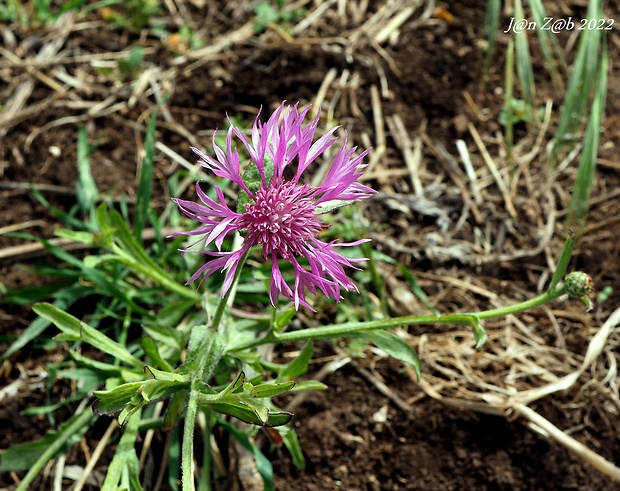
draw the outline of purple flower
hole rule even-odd
[[[200,158],[199,163],[219,177],[230,179],[242,189],[241,194],[247,193],[247,202],[234,211],[227,206],[222,190],[216,188],[217,200],[208,197],[197,182],[196,189],[201,204],[179,199],[172,199],[187,216],[201,223],[199,227],[191,231],[172,234],[196,236],[200,238],[181,251],[209,255],[209,260],[192,275],[187,284],[203,275],[203,279],[217,271],[227,271],[221,295],[229,289],[240,261],[249,248],[257,245],[261,247],[264,257],[272,263],[270,299],[274,306],[279,294],[292,300],[298,309],[300,305],[311,308],[306,299],[306,290],[316,296],[317,290],[338,301],[342,299],[341,290],[358,290],[343,269],[365,259],[348,259],[335,251],[338,247],[359,245],[367,240],[360,240],[352,243],[322,242],[318,237],[327,226],[320,221],[320,216],[335,204],[342,204],[369,197],[375,192],[357,181],[366,165],[361,163],[369,150],[355,156],[356,148],[346,149],[346,137],[322,183],[317,188],[302,181],[302,176],[309,166],[336,141],[334,127],[313,143],[319,116],[304,127],[303,122],[309,107],[299,113],[297,106],[291,108],[283,103],[264,124],[256,119],[253,125],[250,142],[242,132],[231,124],[227,136],[225,149],[218,147],[213,136],[215,159],[195,148],[191,148]],[[255,166],[256,183],[241,175],[239,154],[232,144],[233,136],[237,137],[245,147],[251,158],[250,166]],[[241,250],[225,253],[221,248],[224,238],[236,230],[245,235]],[[280,258],[292,264],[295,277],[293,284],[287,284],[278,264]],[[217,251],[191,249],[201,241],[206,246],[214,242]],[[306,258],[307,266],[302,265],[301,258]]]

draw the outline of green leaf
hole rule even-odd
[[[90,232],[78,231],[67,229],[58,229],[54,231],[54,235],[61,238],[65,238],[71,240],[75,242],[82,243],[91,246],[95,244],[95,235]]]
[[[575,240],[574,233],[570,232],[564,244],[563,249],[558,260],[555,271],[549,286],[548,290],[554,289],[563,278],[571,258],[574,246]]]
[[[95,182],[91,172],[89,157],[88,133],[85,126],[80,126],[78,130],[77,155],[77,165],[78,175],[76,185],[76,190],[77,200],[84,217],[94,217],[96,203],[99,193]]]
[[[280,383],[272,382],[256,385],[249,383],[244,384],[244,390],[249,397],[258,398],[270,398],[292,390],[295,385],[295,382],[284,382]]]
[[[152,402],[168,397],[189,386],[189,382],[172,381],[162,380],[146,380],[142,382],[130,382],[121,385],[111,390],[103,390],[95,391],[94,394],[97,399],[93,407],[94,411],[98,414],[104,414],[111,416],[120,412],[118,419],[120,424],[124,424],[130,416],[143,407]]]
[[[79,365],[92,371],[101,373],[106,378],[116,377],[120,376],[123,371],[121,367],[112,364],[94,360],[81,354],[74,350],[70,350],[68,353],[71,358]]]
[[[164,359],[160,355],[158,347],[155,341],[150,337],[143,337],[141,340],[141,345],[146,354],[162,369],[168,372],[173,372],[174,368]]]
[[[591,192],[595,173],[601,129],[603,121],[607,87],[608,57],[605,43],[600,62],[595,95],[592,104],[587,125],[586,134],[584,141],[574,186],[570,201],[566,220],[569,226],[581,227],[585,224],[589,209]]]
[[[476,344],[475,345],[476,350],[480,350],[487,340],[487,336],[486,332],[483,327],[478,320],[478,321],[472,324],[472,328],[474,335]]]
[[[132,491],[138,491],[142,489],[139,480],[139,463],[135,448],[140,420],[140,413],[136,413],[129,418],[126,425],[123,429],[123,434],[116,448],[112,461],[108,467],[106,473],[106,478],[100,491],[117,491],[120,489],[128,489]],[[131,482],[129,486],[126,485],[118,487],[122,480]]]
[[[368,340],[381,349],[385,351],[391,356],[412,366],[416,373],[418,380],[421,376],[421,365],[418,357],[414,349],[406,342],[391,332],[383,330],[374,330],[361,333],[360,336]]]
[[[96,348],[122,361],[131,365],[140,367],[144,364],[132,355],[125,347],[109,338],[104,334],[69,314],[48,303],[40,303],[33,306],[33,310],[42,317],[54,323],[61,331],[75,339],[81,339]]]
[[[272,427],[286,424],[292,419],[292,413],[281,411],[271,411],[255,402],[251,404],[247,401],[236,401],[214,402],[206,401],[204,406],[215,411],[234,417],[246,423],[262,426]],[[202,404],[202,397],[199,399]]]
[[[273,320],[272,330],[277,333],[281,332],[284,328],[288,326],[290,322],[296,314],[297,310],[293,307],[292,307],[282,312],[277,310],[274,321]]]
[[[32,322],[9,347],[4,354],[0,358],[0,362],[3,362],[30,342],[43,334],[43,333],[51,324],[50,320],[40,317]],[[64,299],[59,299],[54,302],[54,306],[59,309],[64,309],[69,307],[72,303],[71,303]]]
[[[495,39],[499,23],[501,11],[501,0],[488,0],[486,4],[485,27],[488,45],[485,60],[485,72],[488,72],[495,46]]]
[[[292,381],[296,379],[307,372],[308,366],[313,354],[313,341],[308,341],[303,347],[298,356],[290,363],[286,367],[278,376],[278,381]]]
[[[187,344],[187,337],[182,333],[173,328],[165,326],[161,326],[153,324],[147,324],[143,326],[143,328],[146,334],[153,338],[161,346],[167,346],[173,349],[175,352],[180,353]],[[159,313],[156,320],[159,321]]]
[[[160,285],[171,291],[179,294],[186,298],[190,298],[195,301],[200,301],[200,295],[192,289],[182,285],[168,275],[146,252],[142,246],[133,236],[122,216],[112,209],[107,217],[109,224],[113,229],[114,239],[118,243],[119,255],[118,260],[144,274],[151,278]]]
[[[158,311],[156,319],[157,325],[163,328],[171,328],[172,336],[178,336],[184,346],[187,341],[175,328],[189,309],[195,308],[196,303],[196,299],[192,298],[190,299],[184,299],[170,302],[165,305]]]
[[[605,31],[585,29],[579,32],[579,43],[572,67],[571,74],[565,94],[560,115],[555,133],[555,138],[551,152],[550,161],[557,163],[559,151],[568,142],[574,141],[573,135],[581,126],[583,118],[595,84],[600,83],[603,73],[600,69],[599,62],[607,56],[601,57],[600,47],[604,40]],[[588,4],[587,16],[588,20],[605,18],[602,12],[600,0],[590,0]],[[596,131],[600,131],[597,126]]]
[[[332,201],[323,202],[317,205],[314,212],[316,214],[324,214],[345,206],[347,206],[353,203],[353,201],[347,200],[330,200]]]
[[[146,129],[145,140],[145,156],[142,162],[138,187],[134,224],[134,236],[137,241],[141,243],[142,239],[142,232],[146,224],[149,209],[151,205],[150,201],[152,193],[153,183],[153,172],[156,137],[156,126],[158,109],[158,105],[151,115]]]
[[[300,381],[297,381],[295,386],[291,390],[292,392],[296,392],[312,390],[325,390],[329,387],[327,385],[319,381],[313,380],[304,380]]]
[[[514,33],[516,53],[516,67],[522,93],[527,104],[531,108],[535,108],[535,88],[532,64],[529,47],[527,30],[519,30]],[[516,0],[514,4],[514,14],[517,19],[523,19],[524,17],[521,0]]]
[[[253,453],[255,461],[257,466],[257,470],[263,479],[264,485],[264,491],[275,491],[273,480],[273,468],[270,461],[260,450],[245,432],[239,429],[229,422],[220,417],[217,417],[218,425],[222,426],[227,431],[247,450]]]
[[[295,466],[300,470],[304,470],[306,466],[304,455],[295,430],[287,426],[278,428],[282,435],[283,441],[291,456],[291,458]]]
[[[138,391],[142,386],[144,382],[141,381],[122,384],[110,390],[95,391],[94,394],[98,399],[93,406],[94,411],[99,415],[114,415],[123,409],[136,395]]]
[[[123,384],[111,390],[95,391],[94,394],[97,399],[93,407],[97,414],[114,415],[120,411],[119,420],[119,424],[124,424],[127,419],[138,410],[147,404],[163,398],[169,397],[179,391],[189,387],[190,383],[188,378],[166,372],[155,371],[158,376],[163,376],[167,378],[171,376],[176,377],[165,380],[159,380],[155,379],[137,382],[131,382]],[[152,374],[154,369],[149,370]]]

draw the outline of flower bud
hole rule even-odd
[[[585,296],[593,290],[593,281],[590,275],[583,272],[576,271],[568,274],[565,278],[564,282],[568,294],[572,297],[577,297],[579,298]]]

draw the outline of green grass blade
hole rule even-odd
[[[145,141],[145,154],[141,168],[137,194],[137,198],[134,222],[134,236],[141,244],[142,240],[142,232],[145,227],[149,213],[153,184],[153,173],[156,137],[157,107],[152,113],[146,128]]]
[[[488,72],[495,47],[495,39],[497,31],[499,25],[501,4],[501,0],[488,0],[487,3],[485,17],[485,30],[487,34],[487,48],[485,60],[485,72]]]
[[[107,470],[105,480],[101,490],[104,491],[116,491],[119,489],[138,490],[142,489],[137,478],[139,463],[135,448],[135,444],[138,434],[138,430],[141,417],[141,411],[138,411],[129,418],[123,429],[123,434],[117,447],[113,458]]]
[[[199,301],[201,296],[192,289],[182,285],[168,275],[146,252],[139,242],[131,233],[121,215],[115,211],[111,211],[109,217],[111,226],[115,228],[115,238],[121,250],[127,257],[132,259],[127,264],[152,278],[162,286],[185,297]]]
[[[563,91],[564,89],[562,78],[558,70],[558,63],[566,72],[567,68],[565,57],[556,36],[549,30],[540,27],[545,26],[545,19],[548,19],[542,0],[530,0],[529,3],[532,15],[537,27],[537,34],[539,39],[539,43],[545,60],[546,67],[551,77],[552,82],[557,89]]]
[[[597,81],[596,91],[592,104],[576,179],[570,202],[568,207],[567,224],[573,227],[582,227],[588,215],[590,197],[596,165],[600,135],[600,129],[603,119],[607,88],[607,81],[608,59],[606,46],[604,46]]]
[[[97,187],[91,172],[89,156],[88,133],[85,126],[80,126],[78,130],[77,153],[77,168],[78,174],[76,184],[76,192],[78,203],[84,217],[88,217],[90,222],[93,223],[96,204],[99,194]]]
[[[65,212],[55,207],[35,188],[31,186],[31,191],[33,195],[52,215],[63,223],[68,227],[75,230],[88,230],[89,226],[84,222]]]
[[[45,330],[52,324],[49,320],[39,317],[29,325],[9,347],[4,354],[0,358],[0,362],[3,362],[32,341],[42,335]],[[70,302],[65,299],[58,299],[53,304],[56,308],[64,310],[68,308],[74,302]]]
[[[438,315],[440,313],[431,302],[413,274],[408,270],[406,266],[399,264],[399,269],[411,287],[412,291],[417,298],[434,314]]]
[[[575,238],[573,233],[570,233],[566,240],[556,266],[556,269],[553,276],[548,289],[550,290],[556,287],[557,285],[563,278],[569,263],[574,248]]]
[[[517,75],[519,79],[520,87],[525,101],[532,112],[535,107],[535,89],[532,64],[529,47],[527,30],[519,30],[514,34],[515,40]],[[523,19],[524,15],[521,0],[516,0],[514,6],[514,14],[517,19]]]
[[[306,466],[305,458],[295,430],[287,426],[278,428],[283,428],[283,430],[279,430],[282,436],[283,442],[287,449],[295,466],[300,470],[304,470]]]
[[[40,303],[33,306],[33,310],[39,315],[55,324],[64,334],[68,335],[77,340],[83,340],[91,345],[117,359],[135,367],[140,368],[144,365],[142,361],[136,358],[122,345],[114,341],[104,334],[85,323],[68,313],[48,303]]]
[[[506,56],[505,68],[504,97],[505,98],[503,108],[504,120],[504,134],[507,150],[507,157],[509,162],[513,162],[514,136],[514,127],[513,123],[514,117],[514,110],[513,106],[514,94],[514,55],[515,49],[512,37],[509,41]]]
[[[28,472],[21,481],[16,491],[27,491],[30,485],[51,459],[61,452],[80,440],[95,417],[91,409],[87,408],[83,412],[74,416],[61,426],[57,432],[50,433],[41,441],[13,446],[0,456],[0,472],[6,472],[18,464],[20,469],[29,468]]]
[[[581,125],[586,108],[597,79],[597,74],[600,56],[600,48],[604,31],[586,29],[581,31],[579,43],[567,89],[564,99],[553,146],[551,153],[551,162],[557,163],[560,151],[566,143],[574,139],[573,135]],[[588,8],[587,19],[603,18],[600,0],[590,0]]]
[[[257,470],[263,479],[264,487],[264,491],[275,491],[273,476],[273,468],[271,463],[249,437],[248,435],[220,416],[217,416],[218,424],[222,426],[247,450],[253,453],[255,461],[257,466]]]

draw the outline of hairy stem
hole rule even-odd
[[[198,397],[198,391],[193,388],[194,382],[189,394],[185,418],[183,435],[182,450],[182,491],[195,491],[194,478],[194,452],[193,448],[194,440],[194,431],[197,413]]]
[[[220,298],[210,325],[210,330],[218,334],[213,334],[211,340],[202,356],[202,362],[192,382],[188,398],[184,427],[182,450],[182,491],[195,491],[194,466],[194,432],[196,421],[199,398],[199,391],[198,384],[207,382],[211,377],[220,359],[224,344],[218,344],[215,339],[223,340],[219,335],[224,334],[220,328],[220,324],[222,320],[229,300],[234,293],[244,264],[248,256],[249,250],[242,257],[236,269],[232,284],[226,293]],[[205,452],[203,472],[210,474],[210,452]],[[210,475],[206,474],[202,480],[201,489],[211,489],[210,482]],[[239,236],[235,241],[235,247],[240,247],[242,240]]]

